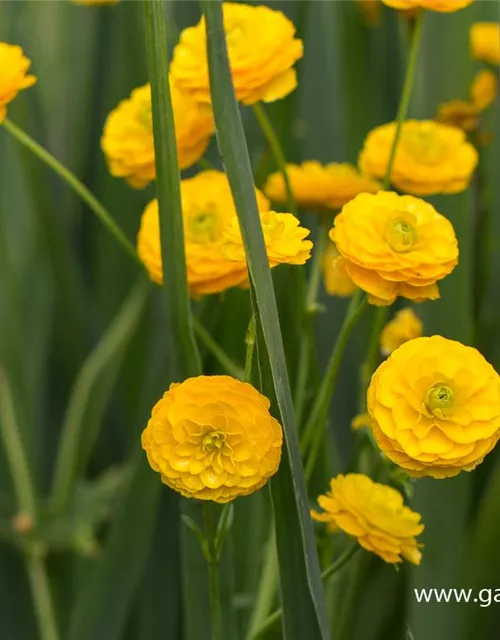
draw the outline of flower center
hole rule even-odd
[[[203,244],[217,241],[219,236],[219,232],[217,216],[209,212],[201,212],[189,218],[189,239],[193,242]]]
[[[141,125],[143,125],[148,132],[152,132],[153,128],[152,113],[152,107],[151,103],[144,103],[141,108],[141,109],[137,115],[137,118]]]
[[[442,159],[443,151],[443,146],[441,141],[429,131],[415,130],[417,131],[406,131],[403,135],[404,145],[410,154],[427,163],[436,163]]]
[[[201,447],[203,452],[208,453],[212,452],[217,449],[220,450],[223,446],[225,442],[226,438],[226,434],[220,431],[215,430],[206,433],[202,436]]]
[[[428,411],[433,415],[439,418],[442,418],[450,413],[454,404],[455,392],[448,384],[439,382],[433,385],[427,393],[425,404]]]
[[[414,244],[416,239],[416,229],[412,224],[403,218],[398,218],[391,222],[386,231],[386,240],[392,249],[397,252],[406,252],[410,250]]]

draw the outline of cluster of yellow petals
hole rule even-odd
[[[22,48],[16,45],[10,45],[4,42],[0,42],[0,124],[5,119],[7,111],[7,106],[17,95],[20,91],[29,87],[36,83],[36,77],[27,73],[32,62],[24,55]]]
[[[331,296],[346,297],[350,296],[357,290],[357,286],[353,282],[347,273],[345,266],[345,262],[340,255],[334,243],[329,242],[322,258],[322,268],[324,284],[326,292]]]
[[[383,3],[392,8],[403,10],[421,8],[433,11],[446,13],[453,12],[466,7],[472,4],[473,0],[382,0]]]
[[[427,120],[423,121],[410,120],[403,123],[392,171],[391,182],[400,190],[417,195],[431,195],[441,193],[457,193],[467,188],[478,161],[478,152],[466,139],[464,132],[458,128]],[[396,131],[396,123],[390,123],[378,127],[370,132],[365,141],[359,160],[360,169],[364,173],[380,179],[385,176]]]
[[[451,223],[428,203],[412,196],[382,191],[376,194],[360,194],[345,206],[335,220],[330,236],[344,260],[346,272],[356,285],[369,294],[370,303],[380,305],[391,305],[399,295],[417,301],[440,298],[437,282],[449,274],[458,263],[458,243]]]
[[[456,476],[462,470],[469,471],[475,468],[494,447],[500,436],[500,378],[493,368],[476,349],[439,336],[417,338],[402,345],[378,368],[372,378],[368,393],[368,410],[375,439],[386,456],[412,475],[418,477],[427,475],[437,478]]]
[[[295,26],[283,13],[264,6],[253,6],[239,3],[223,2],[223,17],[228,49],[228,55],[237,99],[245,104],[252,104],[259,101],[270,102],[283,98],[297,87],[296,72],[292,65],[304,55],[302,41],[295,38]],[[175,48],[170,72],[177,83],[185,90],[190,92],[201,102],[210,103],[210,96],[205,21],[203,17],[196,26],[186,28],[181,34],[179,42]]]
[[[472,101],[481,112],[489,107],[490,107],[497,97],[498,91],[498,73],[495,73],[489,70],[481,70],[476,75],[471,85],[470,92],[470,96]]]
[[[423,329],[423,325],[420,319],[411,308],[404,308],[396,313],[394,317],[383,329],[380,336],[380,345],[383,355],[389,355],[404,343],[415,338],[422,336]]]
[[[354,473],[345,475],[340,475],[330,480],[330,491],[318,497],[318,503],[323,512],[312,511],[311,515],[316,521],[326,522],[332,532],[340,530],[355,538],[362,547],[379,556],[386,562],[393,564],[398,563],[405,559],[419,566],[421,559],[420,545],[415,538],[423,532],[424,525],[420,523],[421,515],[405,506],[400,492],[389,486],[374,482],[366,475]]]
[[[470,29],[470,47],[473,57],[481,61],[495,65],[500,65],[500,26],[498,22],[480,22],[472,25]]]
[[[346,163],[335,163],[324,165],[317,161],[307,161],[299,165],[295,164],[288,164],[286,168],[291,187],[296,203],[303,208],[319,211],[327,209],[339,209],[359,193],[366,192],[374,193],[380,189],[380,184],[374,179],[361,175],[354,166]],[[272,201],[280,203],[286,203],[287,197],[283,176],[281,172],[277,172],[270,175],[263,190]]]
[[[122,101],[107,117],[101,142],[111,175],[124,178],[131,187],[140,188],[147,186],[156,177],[152,116],[151,90],[148,84],[133,90],[129,98]],[[183,169],[192,165],[202,156],[206,149],[215,127],[211,110],[209,106],[199,104],[188,94],[180,90],[174,82],[170,81],[171,95],[176,137],[179,167]]]
[[[261,212],[261,222],[269,265],[272,269],[280,264],[287,264],[302,265],[310,258],[313,245],[311,241],[304,239],[311,233],[308,229],[301,227],[298,219],[290,213],[279,213],[272,211]],[[224,230],[224,243],[221,251],[226,259],[238,263],[245,259],[245,251],[242,236],[237,217],[235,215]]]
[[[196,296],[222,292],[232,287],[244,284],[248,281],[247,267],[244,255],[237,262],[227,260],[222,253],[222,247],[225,241],[224,230],[236,214],[234,203],[226,175],[218,171],[204,171],[192,178],[181,181],[181,196],[184,230],[187,276],[191,295]],[[143,214],[137,241],[137,251],[152,280],[160,285],[163,281],[158,204],[156,198],[146,208]],[[257,204],[261,212],[269,210],[269,202],[260,191],[256,189]]]
[[[280,462],[283,436],[281,426],[269,413],[270,401],[252,386],[227,376],[200,376],[188,379],[180,384],[173,384],[153,408],[151,417],[142,435],[142,445],[152,469],[160,473],[163,482],[186,497],[225,503],[239,496],[246,495],[260,489],[277,470]]]

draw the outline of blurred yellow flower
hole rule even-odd
[[[339,209],[360,192],[375,192],[380,189],[380,185],[377,181],[361,175],[354,166],[346,163],[323,165],[316,161],[306,161],[300,165],[294,164],[287,164],[287,170],[293,194],[298,205],[312,210]],[[286,203],[287,199],[283,177],[281,172],[275,172],[268,177],[264,190],[266,194],[273,202]]]
[[[408,120],[403,125],[392,172],[392,183],[401,190],[417,195],[431,195],[441,193],[457,193],[467,188],[478,161],[477,151],[466,139],[464,132],[457,128],[428,120],[422,121]],[[396,123],[390,123],[376,128],[369,133],[358,161],[362,172],[377,178],[385,177],[396,129]]]
[[[404,9],[422,8],[433,11],[440,12],[453,12],[468,6],[472,4],[473,0],[382,0],[383,3],[390,7],[397,9]]]
[[[121,102],[107,117],[101,142],[111,175],[124,178],[131,187],[142,188],[155,179],[156,174],[152,120],[151,87],[147,84],[132,91],[129,98]],[[215,126],[210,108],[206,106],[201,106],[188,94],[182,91],[171,81],[170,86],[175,125],[179,167],[183,169],[192,165],[202,156],[207,147]]]
[[[390,354],[400,346],[407,341],[422,336],[423,326],[421,321],[411,308],[404,308],[396,313],[394,317],[383,329],[380,336],[380,344],[382,353],[386,356]]]
[[[16,45],[10,45],[4,42],[0,42],[0,124],[4,121],[7,111],[7,104],[11,102],[17,95],[20,91],[29,87],[36,83],[36,77],[33,75],[28,75],[27,72],[32,62],[24,55],[22,48]]]
[[[500,26],[498,22],[479,22],[472,25],[470,29],[470,46],[473,57],[479,60],[495,65],[500,65]]]
[[[292,65],[303,56],[302,40],[294,38],[295,28],[292,22],[281,12],[265,6],[253,6],[239,3],[223,2],[224,26],[226,34],[229,60],[237,99],[245,104],[252,104],[259,101],[270,102],[283,98],[297,87],[296,72]],[[211,102],[207,61],[205,21],[203,17],[196,26],[184,29],[175,48],[170,73],[182,88],[193,93],[199,101],[206,103]]]
[[[363,428],[366,428],[370,426],[370,419],[367,413],[356,415],[351,422],[351,427],[355,432]]]
[[[236,212],[232,196],[226,174],[216,171],[204,171],[192,178],[181,181],[181,194],[184,226],[186,262],[188,282],[191,294],[195,296],[222,292],[230,288],[247,282],[248,275],[244,254],[240,261],[227,261],[221,251],[224,241],[223,231]],[[160,285],[163,281],[158,204],[154,199],[146,208],[143,214],[137,241],[137,251],[152,280]],[[260,212],[269,209],[269,203],[263,194],[256,189],[257,200]]]
[[[92,6],[109,5],[116,4],[120,1],[118,0],[73,0],[71,1],[75,4]]]
[[[356,0],[357,3],[362,13],[365,22],[368,27],[376,27],[380,24],[381,10],[381,5],[380,0]]]
[[[471,99],[478,109],[482,111],[488,108],[496,99],[498,91],[498,74],[488,70],[481,70],[476,75],[471,85],[470,91]]]
[[[304,239],[310,234],[309,230],[300,226],[299,220],[289,213],[277,213],[273,211],[266,211],[261,213],[261,221],[266,249],[270,267],[274,268],[280,264],[289,264],[302,265],[310,258],[313,242]],[[235,214],[224,231],[224,243],[222,247],[222,253],[227,260],[239,262],[245,259],[245,250],[237,216]]]
[[[142,445],[152,469],[160,473],[163,482],[186,497],[225,503],[260,489],[277,470],[280,462],[283,436],[281,426],[269,413],[270,401],[252,386],[227,376],[199,376],[171,386],[153,408],[151,417],[142,435]]]
[[[383,452],[411,475],[419,477],[427,475],[437,478],[451,477],[463,470],[473,470],[495,446],[500,436],[500,378],[493,368],[477,350],[440,336],[416,338],[402,345],[378,368],[372,378],[368,393],[368,410],[375,439]]]
[[[322,267],[325,289],[328,294],[333,296],[346,297],[352,295],[357,288],[347,273],[345,267],[345,262],[341,257],[334,243],[329,242],[323,257],[322,263]]]
[[[437,282],[450,273],[458,262],[458,246],[453,227],[450,222],[428,203],[412,196],[400,196],[393,192],[380,192],[376,194],[360,194],[346,205],[336,218],[330,235],[343,259],[347,273],[356,285],[368,293],[370,302],[379,305],[391,305],[399,295],[417,301],[440,298]]]
[[[312,510],[311,515],[317,521],[326,522],[332,532],[340,530],[355,538],[362,547],[379,556],[387,563],[399,563],[405,559],[419,566],[421,559],[421,546],[415,538],[423,532],[424,525],[420,523],[421,515],[404,505],[402,495],[396,489],[373,481],[366,475],[354,473],[345,475],[340,475],[330,480],[330,491],[318,497],[318,503],[324,511],[320,512]]]
[[[468,100],[456,99],[442,104],[439,106],[436,120],[444,124],[453,126],[468,132],[476,130],[479,124],[480,110],[474,102]]]

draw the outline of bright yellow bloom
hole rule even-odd
[[[400,196],[393,192],[382,191],[377,194],[361,194],[347,204],[336,218],[330,236],[344,260],[347,273],[354,283],[369,294],[371,303],[379,305],[390,305],[400,296],[416,301],[439,298],[438,281],[450,273],[458,262],[458,243],[451,223],[428,203],[412,196]]]
[[[225,503],[260,489],[277,470],[280,462],[283,436],[281,426],[269,413],[270,401],[252,386],[227,376],[199,376],[171,386],[153,408],[151,417],[142,435],[142,445],[152,469],[160,473],[163,482],[186,497]]]
[[[468,6],[472,4],[473,0],[382,0],[383,3],[390,7],[397,9],[404,9],[422,8],[433,11],[440,12],[453,12]]]
[[[380,184],[373,179],[360,175],[355,166],[345,163],[341,164],[333,163],[325,166],[316,161],[307,161],[300,165],[294,164],[287,164],[287,170],[293,194],[298,205],[312,210],[339,209],[356,195],[362,192],[374,193],[380,189]],[[275,172],[268,177],[264,190],[267,196],[273,201],[286,204],[287,198],[282,172]]]
[[[36,76],[26,74],[31,64],[30,60],[24,56],[22,48],[16,45],[10,45],[0,41],[0,124],[4,121],[7,111],[7,104],[11,102],[17,95],[20,91],[29,87],[36,83]]]
[[[442,104],[439,106],[436,120],[444,124],[453,126],[468,132],[476,130],[479,124],[480,110],[474,102],[468,100],[456,99]]]
[[[270,267],[274,268],[280,264],[289,264],[302,265],[311,257],[312,242],[304,239],[310,234],[309,230],[300,226],[299,220],[289,213],[277,213],[273,211],[261,212],[261,221],[266,249]],[[239,262],[245,259],[245,251],[242,236],[237,217],[233,216],[224,232],[224,242],[222,252],[226,260]]]
[[[385,326],[380,335],[380,342],[381,350],[384,355],[388,355],[409,340],[422,336],[423,326],[421,321],[411,308],[404,308],[395,314],[394,318]]]
[[[252,104],[259,101],[270,102],[283,98],[297,87],[296,72],[292,65],[303,56],[302,40],[294,38],[295,28],[291,21],[282,13],[264,6],[254,6],[236,3],[224,2],[223,7],[224,26],[226,34],[229,60],[237,99],[245,104]],[[187,28],[181,34],[179,44],[175,47],[170,73],[182,88],[193,93],[200,102],[210,103],[210,96],[208,67],[207,63],[205,22],[203,17],[196,26]]]
[[[481,61],[496,65],[500,65],[500,26],[498,22],[480,22],[472,25],[470,29],[470,46],[473,57]]]
[[[218,171],[204,171],[192,178],[181,181],[181,195],[184,226],[187,275],[190,291],[193,296],[222,292],[232,287],[246,283],[248,278],[246,262],[244,256],[238,261],[229,261],[224,258],[221,250],[225,240],[223,234],[225,228],[236,213],[232,195],[226,175]],[[157,200],[153,200],[146,208],[143,214],[137,242],[137,251],[152,280],[160,285],[163,281],[158,206]],[[269,202],[261,192],[256,189],[257,200],[260,212],[269,209]]]
[[[500,377],[477,350],[440,336],[417,338],[402,345],[378,368],[372,378],[368,393],[368,409],[375,438],[382,451],[411,475],[419,477],[427,475],[437,478],[451,477],[463,470],[473,470],[495,446],[500,436]]]
[[[372,481],[367,475],[352,473],[338,476],[330,480],[330,491],[318,497],[318,503],[324,512],[311,511],[313,519],[327,523],[331,531],[341,530],[356,539],[362,547],[379,556],[386,562],[393,564],[402,562],[403,558],[419,566],[421,559],[420,545],[415,539],[425,528],[420,522],[422,516],[404,505],[402,495],[395,488]]]
[[[333,242],[329,242],[322,261],[322,266],[325,289],[328,294],[333,296],[346,297],[352,295],[357,288],[347,273],[345,267],[345,262],[341,257]]]
[[[467,187],[478,161],[478,155],[476,149],[466,141],[465,133],[457,128],[431,121],[408,120],[403,125],[392,172],[392,182],[398,189],[417,195],[431,195],[441,193],[458,193]],[[366,138],[359,160],[361,171],[377,178],[385,177],[396,129],[396,123],[390,123],[373,129]]]
[[[481,111],[483,111],[489,107],[496,99],[498,91],[498,74],[488,70],[481,70],[476,75],[471,85],[470,91],[471,99],[476,106]]]
[[[356,0],[358,5],[362,12],[363,16],[365,22],[368,27],[376,27],[380,24],[381,10],[381,5],[380,0]]]
[[[360,415],[355,416],[351,422],[351,428],[355,431],[362,429],[370,426],[370,419],[368,413],[358,414]]]
[[[152,116],[151,93],[149,85],[145,85],[132,91],[129,98],[121,102],[107,117],[101,142],[102,148],[105,153],[110,173],[116,177],[123,177],[132,187],[143,188],[156,177]],[[181,170],[192,165],[204,154],[214,130],[213,116],[209,107],[200,105],[188,94],[182,91],[171,81],[170,85],[175,127],[179,166]]]

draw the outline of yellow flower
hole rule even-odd
[[[322,266],[325,289],[328,294],[333,296],[346,297],[350,296],[357,288],[347,273],[345,267],[345,262],[341,257],[333,242],[329,242],[322,261]]]
[[[266,211],[260,214],[265,244],[270,267],[274,268],[280,264],[289,264],[302,265],[311,257],[312,242],[304,239],[310,234],[309,230],[300,226],[299,220],[289,213],[277,213],[273,211]],[[233,216],[224,232],[224,243],[222,249],[224,257],[229,261],[239,262],[245,259],[245,251],[242,236],[237,217]]]
[[[254,6],[236,3],[224,2],[223,7],[224,26],[226,34],[229,60],[237,99],[245,104],[252,104],[259,101],[270,102],[283,98],[296,88],[297,82],[294,64],[303,54],[302,41],[294,38],[295,28],[291,21],[282,13],[264,6]],[[193,93],[199,101],[206,103],[211,102],[206,47],[206,33],[204,17],[196,26],[187,28],[181,34],[179,43],[175,48],[170,72],[182,88]]]
[[[368,27],[376,27],[380,24],[380,20],[381,8],[380,0],[356,0],[359,7],[362,12],[363,16],[365,22]]]
[[[355,431],[365,428],[370,426],[370,419],[367,413],[356,415],[351,422],[351,428]]]
[[[500,377],[477,350],[440,336],[415,338],[402,345],[378,368],[372,378],[368,393],[368,410],[374,435],[382,451],[394,462],[414,476],[451,477],[463,470],[473,470],[495,446],[500,436]]]
[[[312,210],[339,209],[356,195],[362,192],[369,192],[374,193],[380,189],[380,184],[373,179],[360,175],[355,167],[346,163],[341,164],[333,163],[325,166],[316,161],[307,161],[300,165],[294,164],[287,164],[287,170],[293,194],[298,205]],[[268,177],[264,190],[267,196],[272,200],[279,203],[286,203],[287,199],[285,186],[281,172],[275,172]]]
[[[456,128],[431,121],[408,120],[403,124],[400,141],[398,145],[392,173],[392,183],[401,190],[417,195],[431,195],[441,193],[458,193],[467,187],[478,161],[478,154],[474,147],[466,141],[464,132]],[[385,175],[396,130],[396,123],[389,123],[372,130],[366,139],[359,160],[361,171],[377,178],[383,178]]]
[[[92,6],[109,5],[116,4],[120,1],[118,0],[73,0],[71,1],[75,4]]]
[[[483,70],[478,72],[471,85],[470,91],[471,99],[476,106],[481,111],[483,111],[489,107],[495,101],[498,91],[498,74],[488,70]]]
[[[195,296],[221,292],[231,287],[246,283],[248,278],[246,262],[244,256],[237,262],[226,260],[222,254],[221,249],[224,242],[223,231],[236,212],[229,184],[225,174],[217,171],[204,171],[192,178],[181,181],[181,195],[184,225],[186,262],[188,282],[191,294]],[[151,279],[159,284],[163,281],[158,208],[157,200],[153,200],[146,208],[143,214],[137,241],[137,251],[148,272]],[[263,194],[256,189],[257,200],[260,212],[269,209],[269,203]]]
[[[411,308],[404,308],[395,314],[394,318],[385,326],[380,335],[380,342],[381,350],[384,355],[389,355],[400,346],[407,341],[421,336],[423,329],[422,322]]]
[[[142,435],[142,445],[152,469],[160,473],[163,482],[186,497],[225,503],[260,489],[277,470],[280,462],[282,443],[282,430],[280,425],[269,413],[270,401],[252,386],[227,376],[199,376],[171,386],[153,408],[151,417]]]
[[[496,65],[500,65],[500,25],[496,22],[480,22],[472,25],[470,29],[470,46],[473,57],[481,61]]]
[[[336,218],[330,236],[344,260],[346,272],[354,283],[369,294],[371,303],[379,305],[392,304],[398,296],[420,301],[439,298],[439,290],[436,283],[450,273],[458,262],[458,246],[452,224],[428,203],[412,196],[400,196],[393,192],[382,191],[377,194],[361,194],[347,204]]]
[[[107,117],[101,142],[111,175],[124,178],[132,187],[142,188],[155,179],[156,174],[152,120],[151,92],[149,85],[145,85],[132,91],[129,98],[121,102]],[[213,115],[207,106],[201,106],[188,94],[182,91],[171,81],[170,86],[175,125],[179,167],[183,169],[192,165],[202,156],[208,145],[210,137],[214,131]]]
[[[422,8],[433,11],[440,12],[453,12],[468,6],[472,4],[473,0],[382,0],[383,3],[390,7],[397,9],[405,9]]]
[[[346,475],[340,475],[330,480],[330,491],[318,497],[318,503],[324,512],[311,511],[313,519],[327,523],[332,531],[341,530],[356,539],[362,547],[379,556],[387,563],[401,563],[403,558],[419,566],[421,559],[420,545],[415,539],[425,528],[420,522],[422,516],[404,505],[402,495],[395,488],[372,481],[367,475],[352,473]]]
[[[23,50],[18,46],[0,42],[0,124],[4,121],[7,111],[7,104],[11,102],[17,95],[20,91],[29,87],[36,83],[36,76],[26,74],[31,64],[30,60],[24,56]]]
[[[479,124],[480,110],[474,102],[466,100],[456,99],[439,105],[436,119],[444,124],[453,126],[468,132],[476,130]]]

